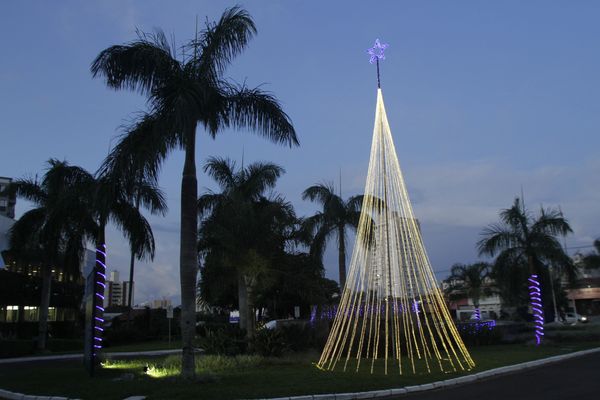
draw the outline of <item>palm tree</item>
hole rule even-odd
[[[450,291],[454,293],[458,291],[465,295],[472,300],[474,307],[476,319],[480,319],[479,303],[482,295],[486,295],[490,292],[485,287],[485,283],[490,273],[490,265],[483,262],[468,265],[458,264],[453,265],[451,269],[451,273],[448,279],[450,280]]]
[[[283,172],[283,168],[271,163],[255,163],[236,171],[234,161],[218,158],[210,158],[203,170],[219,184],[221,191],[217,193],[210,191],[198,198],[198,211],[202,218],[199,247],[205,257],[216,255],[226,269],[233,269],[237,277],[238,303],[240,314],[240,328],[245,329],[249,340],[254,336],[254,290],[259,278],[267,277],[273,256],[283,253],[289,234],[289,226],[297,220],[290,204],[278,196],[265,197],[265,191],[274,187],[277,179]]]
[[[557,237],[566,235],[572,231],[568,222],[559,210],[541,208],[539,216],[535,218],[525,209],[520,200],[516,198],[512,207],[500,212],[500,224],[493,224],[484,229],[482,233],[483,238],[477,244],[480,255],[498,256],[495,262],[495,277],[499,282],[501,288],[503,285],[502,281],[506,281],[506,286],[511,287],[515,290],[522,290],[526,288],[526,280],[517,288],[509,282],[515,271],[510,271],[516,267],[525,267],[530,275],[542,276],[544,281],[549,280],[549,274],[545,273],[547,265],[555,266],[561,274],[566,274],[572,280],[576,274],[576,268],[569,257],[565,252]],[[515,292],[512,296],[518,296]],[[543,290],[543,295],[547,295]]]
[[[112,154],[110,162],[125,168],[119,160],[135,153],[142,154],[147,169],[155,175],[170,151],[180,147],[185,153],[181,191],[181,221],[180,274],[182,302],[181,326],[182,336],[182,375],[187,378],[195,376],[193,341],[195,333],[195,296],[198,267],[197,240],[197,185],[195,156],[197,127],[200,123],[213,139],[224,128],[250,128],[274,142],[292,145],[298,144],[294,128],[275,98],[257,88],[251,89],[228,82],[223,77],[226,67],[246,46],[256,31],[254,23],[247,12],[236,6],[225,11],[218,22],[209,24],[183,47],[180,59],[162,31],[151,34],[139,33],[137,40],[124,45],[111,46],[100,53],[91,66],[92,75],[105,77],[109,88],[135,90],[148,97],[150,111],[141,118],[137,128],[121,139]]]
[[[108,187],[109,189],[108,196],[101,206],[109,209],[119,203],[136,206],[134,210],[127,206],[129,212],[135,214],[138,221],[131,226],[134,230],[128,231],[129,242],[131,251],[128,296],[127,306],[131,309],[133,289],[135,259],[154,258],[154,241],[151,230],[139,212],[141,206],[150,210],[151,214],[157,214],[166,215],[167,207],[163,192],[158,186],[156,175],[150,173],[143,165],[140,159],[134,155],[130,155],[128,160],[129,166],[125,169],[120,169],[109,161],[105,162],[97,173],[102,192]]]
[[[79,276],[79,264],[83,256],[85,240],[93,238],[95,231],[95,224],[88,216],[86,204],[82,200],[82,188],[87,179],[87,173],[79,167],[71,166],[66,162],[50,159],[45,173],[41,181],[34,179],[21,179],[13,182],[8,190],[34,203],[36,207],[23,214],[11,229],[10,240],[11,251],[17,255],[17,259],[37,254],[38,261],[42,270],[42,294],[40,304],[37,348],[41,350],[45,350],[48,326],[48,313],[50,300],[53,269],[57,272],[60,270],[72,276]]]
[[[361,207],[364,196],[360,195],[351,197],[346,201],[336,194],[333,185],[317,184],[308,188],[303,192],[302,197],[304,200],[317,201],[322,206],[322,210],[305,220],[305,229],[313,235],[310,251],[312,255],[321,260],[328,240],[335,234],[338,240],[338,261],[340,289],[343,290],[346,279],[346,227],[349,227],[355,231],[358,225]]]
[[[154,179],[144,177],[134,170],[130,169],[126,172],[119,170],[101,170],[96,178],[89,176],[90,182],[93,187],[89,194],[90,211],[99,228],[96,238],[96,249],[105,244],[105,229],[109,222],[113,222],[123,233],[127,238],[131,248],[132,256],[138,259],[153,259],[155,252],[155,243],[153,233],[149,223],[140,211],[140,206],[149,210],[151,214],[165,214],[167,210],[163,192],[159,189]],[[102,252],[96,252],[97,260],[104,264],[106,263],[105,256]],[[132,287],[133,266],[131,264],[130,277],[130,290]]]

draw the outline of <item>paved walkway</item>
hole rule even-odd
[[[83,355],[81,352],[77,354],[51,355],[45,356],[40,356],[24,357],[0,359],[0,364],[12,364],[44,361],[73,360],[82,359]],[[160,350],[136,352],[103,352],[103,355],[110,357],[119,357],[142,356],[156,356],[180,353],[181,349],[172,349],[170,350]]]
[[[464,385],[395,397],[395,399],[410,400],[497,400],[516,399],[539,400],[567,400],[572,399],[583,400],[600,398],[600,351],[592,354],[582,356],[523,371],[519,371],[506,375],[490,378]]]

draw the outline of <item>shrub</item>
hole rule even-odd
[[[457,324],[457,328],[465,344],[472,345],[488,345],[501,343],[503,335],[501,331],[495,325],[478,322],[466,322]]]
[[[268,330],[270,329],[262,329],[256,332],[253,342],[253,349],[258,354],[265,357],[280,357],[288,348],[287,344],[286,344],[284,335],[280,329]]]
[[[279,328],[285,344],[288,349],[294,351],[301,351],[306,349],[310,347],[314,344],[314,329],[307,325],[303,326],[297,325],[291,325],[287,326],[283,326]]]
[[[122,327],[117,327],[106,330],[106,334],[104,338],[104,347],[108,347],[113,345],[124,344],[143,341],[148,339],[145,332],[142,330],[134,327],[120,326]]]
[[[208,354],[224,355],[231,356],[245,353],[247,346],[245,339],[245,332],[237,327],[232,328],[206,329],[204,337],[200,337],[199,342],[200,347]]]
[[[196,368],[198,372],[216,372],[228,370],[232,370],[250,368],[258,366],[264,362],[264,357],[257,355],[239,355],[234,357],[230,357],[218,355],[208,355],[196,358]]]

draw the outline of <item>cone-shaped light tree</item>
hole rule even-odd
[[[416,373],[423,370],[430,372],[434,368],[444,371],[457,371],[471,369],[475,365],[461,339],[448,311],[441,291],[438,286],[424,247],[418,222],[414,215],[397,157],[379,83],[379,60],[384,58],[383,50],[388,47],[377,40],[374,48],[369,50],[372,62],[377,61],[378,81],[377,102],[370,160],[357,234],[346,282],[328,340],[317,364],[319,368],[330,370],[341,364],[344,369],[352,368],[357,370],[365,364],[373,372],[377,369],[387,373],[391,371]]]

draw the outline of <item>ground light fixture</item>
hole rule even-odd
[[[378,84],[376,109],[369,166],[355,244],[349,267],[349,272],[327,342],[316,367],[324,370],[369,368],[372,374],[376,371],[395,374],[431,372],[434,368],[445,372],[463,371],[473,368],[475,364],[463,342],[446,306],[442,293],[438,286],[422,240],[419,223],[414,215],[398,160],[384,104],[379,75],[379,61],[385,59],[384,50],[389,46],[377,40],[373,48],[369,49],[370,61],[377,64]]]

